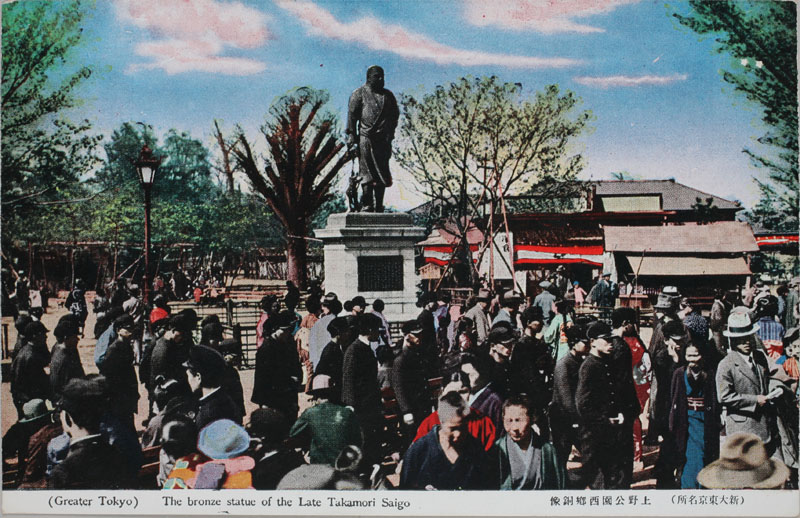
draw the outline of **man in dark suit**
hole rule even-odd
[[[298,389],[302,374],[299,357],[296,344],[291,333],[295,325],[295,313],[284,310],[271,318],[274,331],[265,339],[263,344],[256,354],[256,365],[254,377],[254,385],[251,401],[261,406],[271,408],[282,412],[286,417],[289,424],[293,424],[297,417],[299,407],[298,402]]]
[[[420,339],[423,329],[418,320],[411,320],[403,324],[403,331],[405,338],[401,353],[394,361],[390,375],[390,382],[402,415],[403,421],[407,429],[409,442],[413,436],[417,426],[432,411],[432,403],[423,367],[423,360],[420,349]]]
[[[610,327],[603,322],[594,322],[587,328],[587,336],[591,345],[590,354],[580,367],[578,384],[576,392],[576,406],[580,418],[582,442],[581,451],[585,479],[591,489],[615,489],[622,488],[624,476],[617,443],[620,425],[624,422],[624,415],[618,411],[618,406],[612,356],[613,340]]]
[[[315,375],[326,375],[331,378],[332,390],[336,395],[337,400],[341,399],[344,353],[345,347],[349,346],[354,337],[350,323],[350,318],[344,317],[335,317],[327,326],[327,330],[331,337],[331,341],[326,345],[321,354],[315,370]]]
[[[50,399],[50,381],[44,369],[49,364],[50,358],[46,343],[47,335],[47,330],[41,322],[34,321],[27,324],[24,329],[26,340],[16,354],[11,365],[11,390],[13,401],[17,409],[19,418],[25,418],[22,409],[23,405],[33,399]]]
[[[718,399],[727,412],[725,423],[727,436],[740,432],[752,433],[760,438],[766,446],[768,455],[783,461],[775,413],[768,389],[770,374],[767,358],[763,351],[755,347],[755,334],[760,325],[752,323],[746,309],[740,307],[732,310],[728,318],[727,328],[722,334],[730,339],[731,350],[717,366],[716,381]]]
[[[370,465],[380,462],[380,435],[382,420],[382,405],[380,388],[378,382],[378,362],[369,344],[378,340],[382,321],[378,317],[370,312],[357,316],[355,324],[358,336],[346,350],[343,358],[342,400],[345,405],[353,408],[362,430],[364,441],[364,465]]]
[[[138,390],[138,382],[134,366],[133,338],[136,327],[133,319],[130,315],[126,314],[116,318],[113,324],[118,338],[109,346],[104,360],[100,366],[100,372],[106,379],[108,383],[108,392],[110,399],[110,409],[124,424],[132,429],[134,428],[133,415],[137,412],[139,395]]]
[[[64,388],[60,404],[60,419],[64,430],[70,437],[69,451],[65,459],[53,468],[48,480],[48,488],[55,489],[124,489],[133,487],[133,483],[125,467],[127,461],[121,452],[106,441],[100,434],[100,419],[108,404],[105,395],[104,379],[96,378],[91,380],[83,379],[72,379]]]
[[[207,346],[200,345],[190,348],[189,358],[185,363],[187,381],[193,393],[199,396],[195,422],[197,429],[200,430],[208,424],[219,419],[228,419],[241,424],[241,420],[237,407],[231,398],[222,388],[226,367],[224,357],[217,351]]]

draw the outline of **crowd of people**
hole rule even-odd
[[[422,293],[418,317],[403,323],[400,334],[393,336],[380,299],[369,302],[359,295],[345,301],[316,287],[305,297],[305,314],[298,313],[302,293],[291,283],[283,295],[261,299],[252,394],[245,394],[239,376],[242,344],[225,336],[219,319],[210,314],[201,321],[191,308],[174,314],[162,293],[146,306],[137,287],[122,282],[95,300],[97,344],[93,355],[100,374],[86,375],[76,348],[86,320],[82,288],[76,283],[68,309],[52,331],[56,344],[47,348],[48,331],[36,316],[19,316],[10,380],[18,421],[3,438],[4,456],[18,456],[21,488],[141,488],[142,450],[159,446],[159,465],[152,484],[164,488],[230,488],[283,489],[387,488],[395,467],[401,489],[628,489],[646,453],[656,451],[655,477],[658,488],[730,487],[731,480],[744,480],[739,487],[797,487],[798,450],[797,384],[800,331],[778,298],[797,300],[797,282],[775,295],[763,290],[744,303],[720,291],[707,318],[673,287],[665,287],[657,299],[650,343],[641,340],[636,310],[619,306],[594,317],[575,313],[575,284],[554,279],[540,283],[540,293],[528,303],[514,289],[496,294],[481,288],[460,308],[444,293]],[[148,397],[144,431],[135,427],[141,385]],[[742,452],[757,451],[762,458],[758,465],[742,468]],[[748,471],[748,477],[725,477],[729,471]],[[247,415],[245,397],[258,407]],[[301,412],[302,392],[312,400]],[[614,296],[611,282],[599,292]]]

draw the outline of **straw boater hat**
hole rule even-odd
[[[748,313],[736,310],[739,308],[734,308],[729,315],[727,323],[727,329],[723,331],[723,335],[727,337],[739,337],[748,336],[756,333],[760,326],[752,322]]]
[[[730,435],[721,447],[719,459],[713,462],[701,470],[697,477],[697,481],[705,488],[714,489],[740,489],[749,488],[758,489],[781,488],[789,475],[789,470],[785,464],[779,460],[768,458],[764,444],[755,434],[741,432]]]

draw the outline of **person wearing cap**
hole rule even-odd
[[[549,326],[553,314],[554,304],[558,298],[554,294],[555,288],[550,281],[543,281],[538,284],[542,291],[535,297],[532,304],[542,309],[543,322],[544,326]]]
[[[195,417],[195,424],[199,430],[208,424],[219,419],[228,419],[241,423],[241,418],[235,404],[231,398],[222,388],[225,370],[224,357],[217,351],[202,344],[191,348],[188,359],[184,364],[187,380],[192,393],[197,397],[197,411]]]
[[[547,441],[547,430],[543,432],[536,423],[530,407],[530,399],[524,395],[516,395],[505,401],[502,410],[505,435],[497,440],[489,455],[493,465],[492,469],[501,490],[553,490],[566,488],[566,468],[558,462],[555,448],[551,442]]]
[[[677,315],[677,307],[680,295],[675,287],[667,286],[662,289],[654,308],[652,335],[647,349],[652,361],[658,356],[666,360],[665,351],[667,351],[667,344],[663,329],[666,324],[673,321],[679,321]],[[656,372],[654,363],[654,378],[651,384],[649,418],[649,424],[647,442],[654,445],[658,444],[658,438],[666,424],[665,417],[654,425],[656,405],[659,390],[663,385],[665,393],[671,381],[672,371],[667,374]]]
[[[491,419],[497,430],[502,430],[502,405],[504,398],[494,389],[492,381],[492,361],[484,354],[466,354],[461,357],[461,371],[469,377],[470,395],[467,401],[470,406]]]
[[[548,418],[552,432],[553,440],[560,466],[565,470],[573,447],[581,451],[581,441],[580,418],[576,405],[575,399],[579,378],[579,372],[581,365],[589,352],[589,341],[586,337],[586,329],[582,326],[576,325],[565,331],[570,352],[556,363],[553,378],[552,402],[550,405]],[[572,489],[583,489],[585,485],[582,481],[581,470],[567,471],[567,479],[568,487]]]
[[[298,467],[306,464],[302,454],[286,444],[286,440],[289,432],[289,427],[282,413],[268,408],[259,408],[252,412],[246,429],[251,438],[250,448],[246,454],[255,460],[255,465],[251,471],[253,488],[260,490],[272,490],[276,489],[281,479],[289,472]]]
[[[331,293],[326,294],[321,304],[322,306],[322,313],[319,319],[313,326],[309,334],[309,360],[312,364],[313,369],[316,370],[322,351],[331,342],[331,336],[328,331],[328,327],[332,320],[337,317],[342,310],[342,305],[335,293]]]
[[[581,427],[581,454],[584,480],[591,489],[624,489],[627,455],[621,454],[618,447],[619,429],[626,419],[619,409],[612,356],[613,348],[613,337],[611,328],[603,322],[598,321],[589,325],[586,333],[591,345],[590,353],[580,367],[575,399]]]
[[[782,489],[790,474],[789,470],[783,462],[774,458],[770,458],[766,447],[757,435],[744,432],[738,432],[729,435],[721,446],[719,459],[705,467],[697,476],[697,481],[701,488],[716,489]]]
[[[48,489],[124,489],[134,487],[129,472],[125,468],[129,460],[115,447],[110,445],[101,435],[100,431],[102,414],[107,406],[105,388],[100,378],[92,379],[72,379],[64,388],[62,397],[59,403],[61,424],[69,439],[68,453],[64,459],[52,469],[48,479]]]
[[[726,411],[725,427],[728,436],[738,432],[744,432],[753,434],[763,441],[769,455],[780,459],[782,455],[773,406],[769,397],[769,388],[770,368],[766,354],[761,350],[756,348],[754,339],[759,326],[751,322],[749,315],[746,311],[734,308],[729,316],[726,330],[722,333],[729,339],[731,350],[719,364],[717,368],[716,379],[717,392],[719,401]]]
[[[51,399],[50,380],[45,372],[45,368],[49,363],[51,357],[46,345],[47,330],[41,322],[33,321],[26,325],[24,332],[26,338],[25,342],[12,361],[11,367],[10,386],[13,401],[17,410],[19,419],[23,417],[23,405],[33,399]]]
[[[469,490],[496,489],[499,485],[492,475],[491,465],[487,454],[480,442],[468,432],[466,419],[471,410],[457,392],[447,392],[439,399],[437,411],[441,424],[434,426],[430,432],[412,444],[404,455],[400,477],[400,488],[420,490],[447,490],[464,489]]]
[[[50,372],[49,376],[52,394],[56,400],[60,397],[63,388],[70,379],[77,378],[82,378],[85,374],[78,352],[77,347],[79,340],[79,326],[70,315],[66,315],[60,319],[53,332],[57,342],[53,347],[50,354]]]
[[[572,285],[566,275],[566,269],[564,265],[559,265],[556,269],[555,274],[551,277],[551,281],[557,291],[557,297],[575,301],[575,296],[574,292],[572,289]]]
[[[382,322],[381,341],[386,345],[390,347],[392,346],[392,337],[389,323],[383,312],[385,308],[385,302],[381,299],[376,299],[372,304],[372,309],[371,313],[380,318]]]
[[[13,458],[17,460],[16,474],[15,478],[19,484],[19,476],[26,471],[32,437],[52,421],[51,416],[53,412],[52,405],[41,399],[33,399],[23,405],[23,417],[13,424],[3,436],[2,441],[2,451],[4,463],[6,459]]]
[[[88,313],[88,309],[85,297],[85,289],[83,281],[80,279],[76,279],[73,288],[68,295],[65,301],[65,306],[69,311],[71,313],[77,317],[81,333],[81,337],[83,337],[83,329]]]
[[[517,327],[517,315],[522,299],[521,295],[516,290],[509,290],[504,292],[501,298],[501,307],[494,319],[492,321],[492,326],[501,321],[505,321],[515,328]]]
[[[274,330],[265,340],[263,346],[256,352],[254,382],[251,401],[263,407],[271,408],[283,412],[290,424],[296,420],[299,408],[298,401],[298,391],[302,377],[302,372],[298,352],[291,333],[295,325],[295,317],[293,312],[283,311],[271,318]]]
[[[353,408],[362,430],[364,441],[364,458],[367,465],[380,462],[380,431],[382,424],[382,406],[381,391],[378,382],[378,362],[369,344],[378,339],[381,323],[379,318],[371,314],[362,314],[356,320],[355,325],[358,336],[347,348],[344,353],[342,373],[342,400],[344,404]]]
[[[686,349],[685,354],[687,365],[677,368],[672,378],[671,395],[671,407],[669,419],[669,428],[674,438],[676,449],[677,465],[681,489],[698,489],[697,476],[701,469],[717,459],[719,455],[720,417],[721,410],[717,400],[714,373],[705,366],[701,348],[691,344]]]
[[[605,271],[598,280],[592,291],[592,303],[601,308],[604,308],[609,311],[614,305],[614,301],[613,286],[611,280],[611,272]]]
[[[142,351],[142,341],[143,325],[145,318],[146,308],[140,294],[140,288],[136,285],[131,285],[129,289],[130,298],[123,303],[123,310],[132,317],[134,323],[132,343],[136,363],[140,362]]]
[[[39,488],[45,488],[47,484],[46,477],[48,460],[47,455],[47,449],[49,442],[63,433],[60,421],[52,406],[41,400],[33,400],[25,406],[31,405],[34,431],[27,442],[24,466],[20,463],[21,477],[20,489]],[[5,457],[7,450],[4,437],[3,446],[3,452]]]
[[[16,318],[14,323],[17,334],[17,338],[11,352],[11,358],[13,360],[26,342],[25,329],[27,325],[33,321],[32,317],[27,314],[21,314]]]
[[[709,326],[716,347],[721,356],[725,355],[727,348],[722,333],[726,323],[728,314],[731,308],[726,292],[721,289],[714,289],[714,300],[710,309]]]
[[[134,357],[133,344],[136,327],[133,318],[127,314],[117,318],[113,323],[117,338],[109,347],[104,361],[100,367],[100,372],[109,382],[110,409],[127,426],[134,428],[133,416],[137,413],[139,396],[138,387],[138,381],[134,367]]]
[[[352,409],[341,404],[337,399],[337,393],[329,376],[323,374],[314,376],[312,381],[311,394],[315,401],[314,405],[305,410],[291,428],[289,432],[289,437],[305,439],[309,445],[309,459],[312,464],[325,464],[333,466],[337,458],[344,448],[349,445],[362,446],[363,440],[357,417]]]
[[[490,376],[494,390],[504,398],[510,396],[511,358],[517,342],[517,338],[515,330],[510,322],[503,320],[493,325],[488,342],[489,342]]]
[[[523,335],[516,343],[511,357],[510,364],[509,386],[511,394],[527,394],[531,401],[531,410],[537,418],[544,415],[552,397],[554,360],[541,335],[543,320],[541,308],[534,306],[530,306],[521,314],[520,319],[523,326]]]
[[[393,389],[406,431],[405,436],[409,439],[423,418],[429,414],[432,406],[431,396],[425,374],[424,359],[421,353],[420,337],[423,332],[422,326],[418,320],[411,320],[403,323],[402,330],[405,337],[402,350],[393,363],[390,375],[390,385]]]
[[[471,319],[475,325],[477,333],[477,346],[482,347],[488,338],[490,327],[490,323],[487,315],[489,306],[492,296],[490,291],[486,289],[480,289],[476,296],[476,304],[465,313],[465,316]]]

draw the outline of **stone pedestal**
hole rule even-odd
[[[389,321],[401,321],[417,317],[419,310],[416,306],[416,297],[418,278],[414,262],[414,245],[426,237],[424,228],[413,226],[412,216],[405,213],[343,213],[329,215],[326,228],[315,231],[315,235],[324,242],[324,258],[325,292],[336,292],[342,302],[360,294],[371,304],[377,297],[385,302],[384,314]]]

